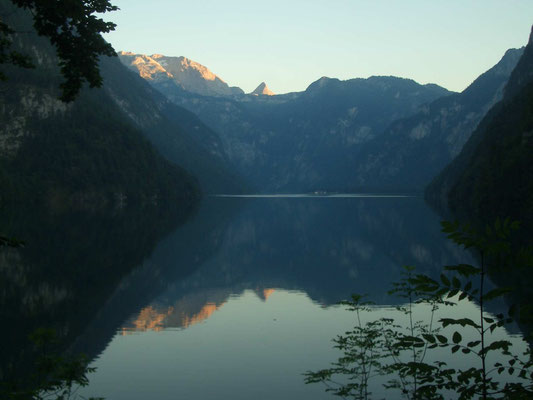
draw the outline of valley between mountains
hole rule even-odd
[[[249,93],[229,84],[206,66],[179,54],[140,54],[126,50],[94,60],[103,83],[99,88],[84,84],[72,102],[61,101],[66,66],[52,40],[37,34],[34,15],[14,1],[0,1],[0,79],[0,142],[0,315],[5,326],[0,333],[0,394],[29,393],[35,398],[48,390],[49,370],[43,382],[35,381],[42,350],[27,338],[43,329],[58,336],[51,348],[56,355],[88,354],[84,366],[96,371],[79,396],[125,400],[190,398],[194,399],[235,398],[324,399],[323,389],[304,384],[304,371],[321,367],[337,357],[329,339],[353,326],[354,318],[337,305],[355,293],[367,294],[379,309],[405,304],[406,297],[394,297],[389,290],[406,276],[404,265],[414,265],[427,279],[441,280],[448,293],[464,294],[477,286],[464,286],[445,266],[477,266],[476,255],[447,239],[438,221],[457,219],[496,237],[511,225],[502,219],[520,221],[518,233],[502,246],[505,260],[487,274],[492,281],[487,287],[513,287],[501,301],[486,307],[468,297],[469,309],[495,319],[507,302],[527,309],[533,281],[531,258],[527,258],[533,238],[533,31],[526,46],[502,52],[500,60],[459,93],[434,84],[421,84],[407,77],[375,76],[343,80],[318,76],[302,92],[274,93],[264,81]],[[15,55],[29,55],[34,68],[22,68]],[[2,51],[7,42],[16,59],[8,59]],[[64,33],[73,20],[68,18],[62,28],[51,33]],[[511,329],[532,332],[525,324]],[[44,10],[56,16],[56,7]]]
[[[238,88],[229,86],[209,69],[187,58],[121,52],[118,57],[127,67],[174,103],[196,114],[202,121],[219,135],[223,150],[238,173],[259,192],[307,192],[319,190],[337,191],[422,192],[431,179],[458,154],[485,113],[501,98],[506,83],[524,49],[511,49],[503,55],[499,63],[483,74],[461,93],[454,93],[436,85],[421,85],[409,79],[381,76],[343,81],[325,76],[314,82],[303,92],[275,95],[263,82],[253,92],[246,94]]]

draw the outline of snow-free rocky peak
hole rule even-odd
[[[135,71],[142,77],[147,80],[157,82],[172,81],[179,86],[190,92],[208,96],[230,96],[243,94],[242,89],[235,87],[231,87],[219,77],[206,67],[194,61],[182,56],[178,57],[171,57],[160,54],[147,55],[128,52],[119,52],[119,57],[123,64]]]
[[[271,91],[268,87],[265,82],[262,82],[252,93],[251,91],[251,95],[261,96],[264,95],[271,96],[275,95],[275,93]]]

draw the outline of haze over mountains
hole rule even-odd
[[[524,49],[512,49],[507,51],[501,60],[493,67],[479,77],[462,92],[443,97],[425,105],[415,114],[407,118],[396,120],[387,127],[380,138],[365,145],[361,151],[362,157],[358,158],[355,165],[356,173],[355,186],[387,190],[422,191],[435,175],[439,173],[461,150],[475,128],[490,108],[502,98],[505,85],[522,54]]]
[[[52,45],[38,35],[20,34],[15,42],[16,50],[32,54],[38,67],[31,70],[0,64],[8,79],[0,92],[0,232],[27,240],[27,248],[2,248],[0,268],[4,275],[1,289],[6,325],[23,327],[8,331],[8,345],[0,351],[2,365],[17,365],[25,337],[44,321],[57,326],[67,343],[87,339],[89,354],[99,354],[131,312],[154,301],[161,306],[134,320],[144,327],[167,315],[171,326],[187,326],[206,317],[232,294],[253,286],[265,298],[270,287],[304,291],[314,300],[331,305],[360,287],[385,298],[384,272],[388,278],[400,278],[400,266],[416,261],[425,271],[440,272],[440,266],[459,262],[455,248],[442,242],[436,215],[410,201],[404,205],[364,199],[354,203],[340,201],[322,211],[309,197],[250,202],[255,209],[244,209],[242,199],[205,199],[202,219],[191,218],[203,193],[362,191],[420,193],[433,178],[426,198],[451,205],[453,211],[486,224],[497,216],[523,220],[525,243],[532,242],[533,205],[533,34],[526,49],[509,49],[499,63],[478,78],[460,94],[435,85],[422,85],[410,79],[387,76],[345,80],[323,77],[310,84],[306,91],[275,95],[263,81],[251,94],[230,86],[206,67],[184,57],[120,53],[120,59],[102,58],[100,68],[105,86],[92,90],[85,88],[74,102],[66,104],[58,100],[61,77]],[[21,32],[30,32],[32,19],[26,12],[8,7],[1,2],[0,9]],[[175,229],[189,219],[188,229]],[[521,285],[528,281],[520,274]]]
[[[28,201],[65,206],[72,205],[93,208],[126,200],[151,202],[170,197],[186,198],[189,206],[201,192],[240,191],[244,187],[243,182],[231,169],[217,134],[212,131],[193,114],[173,104],[142,79],[131,74],[117,59],[105,58],[101,60],[101,71],[106,82],[105,89],[84,90],[76,101],[66,104],[58,100],[58,86],[61,81],[54,49],[47,40],[33,35],[21,35],[17,43],[17,51],[34,55],[38,67],[29,71],[4,64],[3,70],[8,78],[0,95],[2,101],[0,139],[0,201]],[[0,9],[4,15],[9,15],[9,22],[22,31],[32,31],[31,15],[2,2]]]
[[[523,227],[521,238],[524,244],[530,244],[533,237],[533,156],[533,28],[529,41],[504,90],[503,98],[489,110],[472,134],[460,153],[429,185],[426,193],[428,198],[434,202],[440,202],[444,207],[449,206],[456,215],[477,221],[484,221],[488,218],[505,217],[522,222]]]
[[[192,195],[195,178],[206,193],[270,192],[360,191],[421,193],[429,182],[458,154],[488,110],[502,98],[505,86],[524,49],[510,49],[495,66],[483,74],[461,93],[453,93],[434,84],[422,85],[410,79],[387,76],[341,80],[323,77],[312,83],[305,91],[275,95],[263,81],[251,94],[230,86],[206,67],[185,57],[173,57],[159,54],[149,55],[121,52],[118,60],[101,59],[101,68],[105,81],[104,90],[84,92],[78,102],[67,106],[53,100],[56,94],[53,88],[39,83],[43,73],[51,83],[60,81],[51,47],[46,43],[39,43],[40,76],[13,68],[7,71],[15,78],[8,82],[10,97],[5,97],[3,116],[7,121],[0,132],[0,160],[3,164],[0,180],[12,193],[30,191],[33,182],[61,186],[60,192],[93,194],[103,187],[110,193],[134,192],[134,181],[157,183],[157,178],[140,178],[142,163],[136,162],[138,155],[117,166],[111,160],[115,151],[121,160],[123,144],[110,144],[118,131],[137,132],[127,134],[155,147],[154,159],[161,155],[182,170],[183,177],[191,180],[190,189],[184,191]],[[41,128],[52,129],[65,124],[85,133],[96,129],[109,142],[96,158],[108,154],[101,163],[93,165],[94,178],[89,179],[79,174],[86,168],[75,163],[92,158],[91,152],[102,144],[92,142],[98,135],[77,135],[50,145],[39,141],[52,138],[41,134]],[[37,167],[58,154],[68,154],[63,161],[72,175],[65,187],[57,170],[55,177],[38,176],[33,171],[52,173],[53,169]],[[142,182],[144,199],[150,197],[148,192],[166,192]],[[35,39],[24,38],[19,41],[20,48],[32,49]],[[85,138],[82,145],[71,146],[69,140]],[[32,164],[15,157],[22,148],[22,153]],[[119,180],[128,180],[128,185],[118,184]]]
[[[411,80],[392,77],[375,77],[342,81],[324,77],[311,84],[304,92],[274,95],[264,83],[248,96],[226,86],[225,93],[215,88],[216,75],[197,63],[188,63],[206,75],[205,84],[212,87],[209,95],[197,82],[200,72],[188,82],[183,72],[177,80],[170,68],[158,63],[158,74],[146,73],[148,56],[121,52],[121,61],[141,76],[173,102],[188,109],[219,134],[226,154],[241,175],[263,192],[285,192],[322,190],[337,191],[369,190],[383,192],[421,192],[433,177],[457,155],[473,130],[491,106],[501,99],[504,87],[523,50],[511,48],[500,62],[480,77],[461,93],[453,93],[435,85],[421,85]],[[184,60],[184,57],[166,57],[158,55],[150,58],[158,60]]]

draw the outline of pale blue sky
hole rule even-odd
[[[116,31],[106,36],[116,49],[148,54],[159,53],[171,56],[185,56],[206,66],[228,83],[250,92],[263,80],[276,93],[304,90],[310,83],[323,76],[345,79],[375,75],[391,75],[411,78],[421,83],[436,83],[451,90],[461,91],[502,57],[506,49],[525,46],[533,20],[533,0],[267,0],[205,0],[201,1],[143,0],[111,0],[122,9],[105,17],[119,24]]]

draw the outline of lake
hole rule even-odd
[[[67,216],[58,224],[56,218],[48,217],[48,224],[37,224],[49,232],[48,239],[39,231],[27,235],[45,241],[33,257],[5,255],[3,265],[27,266],[32,260],[40,265],[38,274],[31,273],[20,290],[27,304],[3,316],[27,330],[47,320],[62,332],[69,351],[88,353],[96,370],[90,377],[90,385],[79,392],[84,396],[100,396],[114,400],[159,399],[333,399],[322,384],[304,385],[303,372],[327,368],[340,354],[330,340],[354,326],[355,314],[337,303],[355,293],[364,294],[376,304],[376,316],[389,315],[402,300],[388,294],[392,283],[401,279],[404,265],[414,265],[419,272],[438,277],[443,266],[472,261],[472,257],[449,241],[441,231],[438,217],[419,197],[356,195],[315,196],[311,195],[277,195],[272,196],[216,196],[205,198],[194,216],[167,218],[164,213],[142,212],[98,219]],[[39,277],[55,265],[56,282],[45,287]],[[524,347],[519,335],[500,330],[497,334]],[[23,348],[14,328],[3,337]],[[470,303],[462,311],[475,316],[477,304]],[[20,352],[5,350],[4,357],[19,360]],[[373,392],[384,397],[380,383],[376,381]],[[501,304],[489,311],[498,312]],[[421,319],[429,318],[420,310]]]

